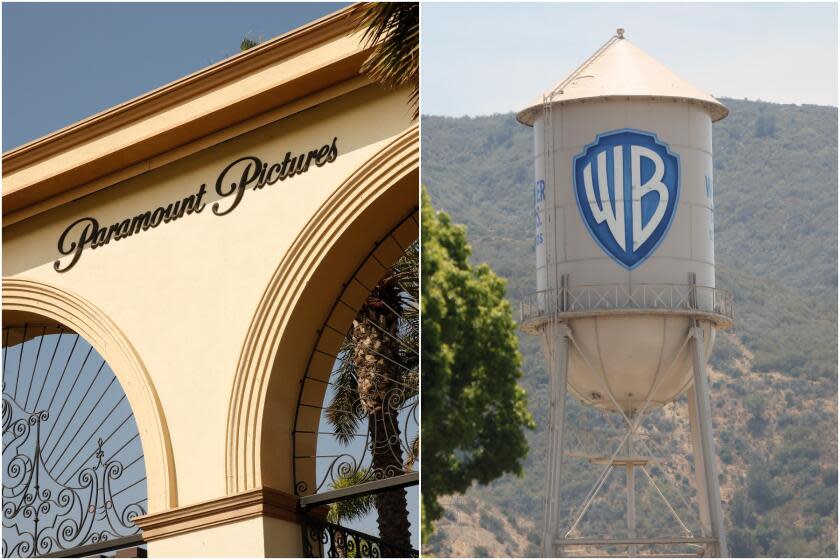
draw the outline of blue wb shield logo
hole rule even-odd
[[[680,183],[679,156],[671,152],[666,144],[659,142],[655,134],[638,130],[624,129],[601,134],[574,159],[573,168],[574,190],[579,211],[588,230],[598,244],[612,259],[628,270],[636,268],[650,256],[664,239],[673,220],[679,197]]]

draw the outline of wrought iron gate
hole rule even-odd
[[[138,430],[125,394],[110,367],[91,345],[77,334],[55,324],[23,324],[3,327],[2,437],[3,441],[3,556],[70,556],[89,555],[142,544],[141,532],[133,523],[134,517],[145,514],[147,508],[145,468]]]

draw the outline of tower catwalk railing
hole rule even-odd
[[[585,285],[536,292],[523,297],[520,303],[521,320],[524,329],[528,330],[553,317],[568,318],[598,314],[602,312],[613,314],[617,311],[632,313],[651,311],[684,315],[705,316],[721,327],[729,326],[734,319],[733,298],[731,293],[724,289],[690,284],[623,284]]]

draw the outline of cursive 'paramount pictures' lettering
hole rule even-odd
[[[59,259],[54,262],[54,269],[58,272],[66,272],[78,262],[86,246],[94,249],[175,220],[194,213],[201,213],[205,207],[206,184],[202,184],[196,193],[179,200],[101,228],[97,219],[90,217],[81,218],[68,226],[58,239],[58,250],[61,255],[70,257],[63,268]],[[282,161],[270,165],[253,156],[245,156],[234,161],[225,167],[216,180],[214,192],[225,200],[213,203],[212,210],[215,215],[222,216],[229,214],[239,205],[246,190],[251,186],[255,191],[306,172],[312,164],[321,167],[336,160],[338,154],[336,137],[331,143],[297,156],[288,151]]]

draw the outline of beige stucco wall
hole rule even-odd
[[[285,253],[305,224],[345,179],[411,124],[406,92],[388,92],[377,86],[367,86],[338,98],[3,229],[3,276],[47,283],[84,298],[108,317],[133,345],[155,388],[171,439],[177,489],[175,501],[179,506],[216,498],[225,495],[226,426],[233,380],[246,333],[267,284]],[[74,268],[62,274],[53,269],[59,236],[73,221],[90,215],[104,227],[195,193],[201,184],[208,185],[205,210],[93,250],[87,248]],[[257,191],[247,190],[240,205],[227,216],[215,216],[211,204],[218,199],[213,190],[218,174],[233,160],[250,154],[270,163],[281,161],[286,152],[303,153],[329,143],[336,136],[339,153],[337,161]],[[279,480],[288,479],[284,490],[292,493],[291,477],[272,477]],[[151,513],[164,506],[150,504]]]
[[[302,535],[300,526],[292,522],[267,517],[253,518],[172,536],[166,539],[151,541],[148,546],[149,557],[176,557],[193,554],[209,557],[279,557],[286,556],[289,550],[300,549]]]

